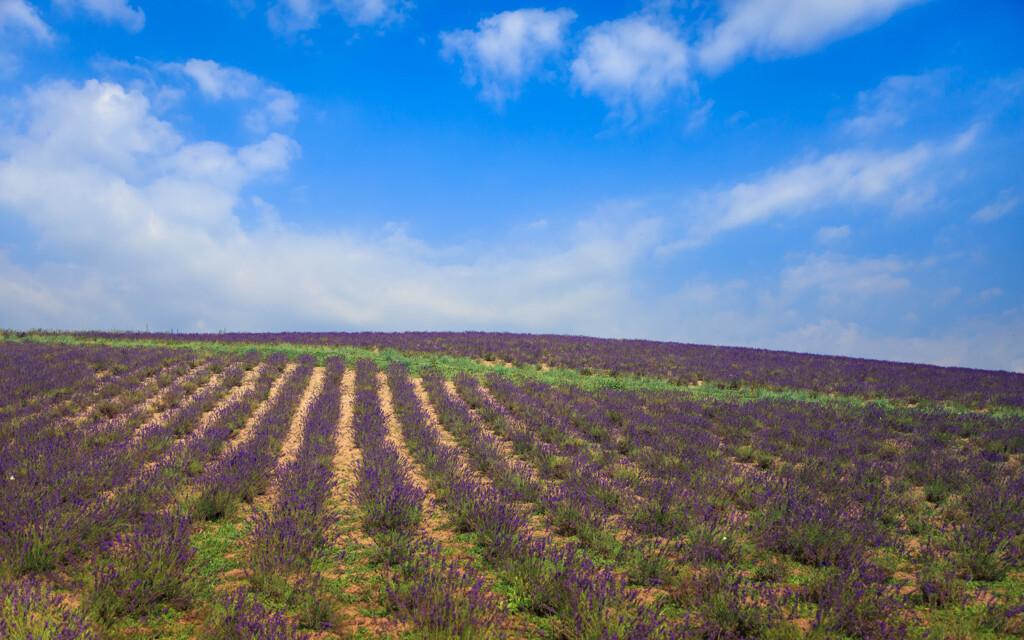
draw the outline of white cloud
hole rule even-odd
[[[283,170],[298,151],[295,141],[274,133],[261,142],[234,151],[222,144],[210,142],[186,144],[170,125],[151,115],[149,101],[138,91],[128,91],[119,85],[91,80],[79,88],[64,82],[48,85],[32,93],[26,102],[30,122],[21,135],[2,141],[10,156],[0,164],[0,206],[38,229],[44,241],[81,250],[102,263],[107,256],[148,261],[147,251],[155,258],[171,259],[171,243],[206,234],[229,233],[238,225],[231,212],[241,188],[266,173]]]
[[[40,41],[51,42],[53,38],[53,34],[48,26],[40,17],[35,7],[22,0],[0,0],[0,34],[10,38],[10,33],[20,30],[26,31]]]
[[[985,301],[999,297],[1005,294],[1001,288],[995,287],[982,290],[978,295],[979,300]]]
[[[663,101],[670,92],[687,87],[689,83],[689,51],[674,22],[651,15],[635,15],[618,20],[606,22],[588,29],[572,67],[573,82],[584,94],[594,94],[601,98],[614,114],[628,124],[635,120],[640,112],[651,109]]]
[[[277,133],[272,133],[262,142],[242,148],[238,153],[238,158],[243,167],[251,173],[257,174],[285,170],[292,160],[298,156],[299,147],[295,141],[288,137]]]
[[[64,168],[70,163],[79,163],[129,175],[139,159],[164,154],[181,144],[181,138],[168,123],[160,121],[149,113],[150,104],[142,94],[134,91],[128,92],[122,86],[90,80],[80,90],[65,82],[55,82],[30,92],[24,103],[24,111],[32,117],[28,136],[0,140],[0,148],[43,165],[48,164],[56,169]]]
[[[1021,204],[1023,200],[1019,197],[1012,196],[1010,191],[1006,191],[994,202],[981,208],[971,216],[970,221],[975,222],[993,222],[1009,214]]]
[[[517,250],[489,247],[475,256],[458,247],[435,248],[406,236],[399,226],[373,235],[306,233],[281,223],[269,202],[241,196],[268,173],[285,171],[300,151],[296,142],[277,133],[241,149],[210,141],[186,141],[171,125],[154,117],[144,94],[118,85],[91,81],[81,85],[55,83],[32,91],[14,122],[15,135],[0,134],[0,214],[24,221],[59,263],[27,266],[0,261],[0,326],[139,327],[278,329],[301,327],[454,328],[489,327],[615,334],[622,316],[607,309],[631,309],[629,272],[658,236],[653,222],[580,223],[558,247],[545,251],[532,242]],[[269,224],[245,231],[236,210],[253,206]],[[89,295],[72,294],[81,286]]]
[[[390,22],[398,17],[400,3],[393,0],[333,0],[333,6],[341,13],[348,24],[355,26],[360,26],[380,24]]]
[[[41,42],[49,44],[54,41],[54,35],[50,28],[40,17],[35,7],[24,0],[0,0],[0,80],[13,78],[20,69],[22,60],[15,48],[29,38]]]
[[[917,337],[904,337],[880,335],[855,322],[846,322],[830,318],[807,324],[794,330],[783,332],[763,342],[767,347],[794,351],[871,358],[890,361],[926,363],[942,366],[962,366],[1009,371],[1024,372],[1024,347],[1018,337],[1024,329],[1024,310],[1016,309],[995,318],[982,318],[940,334]]]
[[[810,255],[801,266],[784,268],[780,280],[780,288],[786,294],[798,294],[810,289],[818,289],[823,297],[833,300],[845,299],[850,296],[866,297],[896,292],[910,288],[910,280],[899,275],[908,269],[909,265],[899,258],[892,256],[881,258],[850,258],[839,254]]]
[[[817,232],[815,237],[818,243],[827,244],[847,238],[850,234],[851,229],[849,225],[843,225],[836,227],[823,227]]]
[[[710,114],[714,104],[714,100],[709,99],[702,105],[692,111],[687,121],[686,128],[686,132],[692,132],[698,130],[704,126],[710,118]]]
[[[779,216],[793,216],[835,205],[874,202],[887,200],[890,204],[903,194],[907,184],[936,153],[932,148],[922,144],[901,152],[879,153],[848,151],[833,153],[818,160],[787,169],[771,171],[755,182],[738,184],[728,189],[702,195],[692,212],[695,219],[687,238],[665,247],[664,252],[702,245],[718,233],[764,222]]]
[[[164,70],[179,71],[195,81],[202,94],[212,100],[218,101],[224,99],[256,101],[258,106],[249,111],[244,120],[247,127],[257,133],[265,133],[272,127],[279,127],[297,120],[298,100],[291,92],[270,86],[258,76],[238,68],[225,66],[211,60],[190,59],[184,65],[171,63],[163,66]]]
[[[299,103],[296,97],[291,92],[284,90],[272,88],[267,88],[264,93],[266,100],[266,111],[268,116],[272,123],[279,126],[296,120]]]
[[[884,22],[900,10],[927,0],[763,0],[728,0],[723,3],[721,21],[706,33],[696,47],[701,66],[711,73],[720,73],[750,54],[761,60],[808,53],[838,39],[866,30]]]
[[[316,28],[321,15],[325,13],[336,12],[351,26],[384,26],[401,19],[403,8],[408,4],[406,0],[331,0],[327,2],[320,0],[280,0],[267,11],[268,25],[277,33],[289,35]]]
[[[259,89],[262,83],[258,77],[246,71],[232,67],[225,67],[212,60],[189,59],[181,68],[183,72],[194,80],[204,95],[214,100],[219,100],[225,98],[239,99],[252,97]]]
[[[142,10],[130,7],[125,0],[57,0],[58,4],[68,8],[77,6],[109,23],[119,23],[127,30],[134,33],[141,31],[145,24],[145,16]]]
[[[524,83],[540,70],[545,60],[559,53],[563,49],[566,30],[577,15],[567,8],[550,11],[539,9],[522,9],[514,11],[508,11],[480,20],[474,30],[459,30],[441,33],[441,56],[451,62],[456,55],[462,59],[464,70],[463,79],[468,86],[481,85],[480,97],[501,108],[506,101],[516,99]]]
[[[829,207],[849,206],[869,204],[888,208],[892,214],[920,213],[939,191],[925,169],[964,152],[976,143],[984,127],[976,123],[944,144],[923,142],[902,151],[883,152],[856,150],[838,151],[813,161],[808,161],[791,168],[771,170],[755,181],[740,183],[728,188],[703,193],[687,199],[683,214],[692,223],[686,237],[657,249],[662,254],[702,246],[719,233],[765,222],[783,216],[795,216]]]
[[[930,332],[916,335],[893,335],[890,329],[878,329],[880,319],[914,321],[913,306],[920,301],[912,288],[901,283],[903,273],[926,266],[927,261],[912,262],[896,255],[878,259],[830,255],[808,257],[797,277],[806,288],[799,291],[787,290],[786,278],[794,277],[794,271],[784,269],[777,278],[761,280],[762,287],[743,280],[717,280],[703,273],[680,284],[677,290],[656,300],[649,310],[634,315],[629,335],[699,344],[747,345],[762,348],[952,366],[963,366],[1024,372],[1024,344],[1018,338],[1024,330],[1024,306],[991,316],[976,315],[963,304],[955,310],[966,313],[949,328],[914,328]],[[838,284],[843,293],[842,303],[823,308],[812,300],[801,299],[799,293],[818,292],[829,302],[827,288]],[[887,297],[883,306],[875,296],[873,280],[880,281]],[[824,264],[828,276],[813,279],[807,271]]]
[[[959,287],[953,287],[949,288],[938,295],[933,301],[933,305],[936,307],[946,307],[962,294],[963,290]]]
[[[281,0],[267,11],[268,23],[271,29],[278,33],[293,33],[311,29],[317,26],[321,9],[321,0]]]
[[[844,123],[844,129],[851,133],[862,135],[872,135],[901,126],[907,122],[913,108],[923,101],[933,101],[941,97],[948,75],[943,71],[936,71],[915,76],[889,76],[875,89],[857,94],[858,114]]]

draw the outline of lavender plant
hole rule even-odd
[[[814,627],[823,631],[845,633],[859,637],[886,639],[906,638],[911,620],[906,614],[906,597],[900,594],[900,584],[893,584],[886,573],[864,559],[853,559],[838,564],[825,572],[824,577],[814,588],[814,598],[818,606]]]
[[[504,619],[497,598],[485,590],[483,580],[473,571],[467,571],[444,557],[439,545],[428,545],[416,551],[409,562],[403,563],[395,573],[388,568],[386,575],[386,591],[400,621],[410,623],[424,638],[500,638],[500,629]]]
[[[250,501],[265,489],[269,478],[264,470],[272,467],[290,423],[291,417],[299,403],[312,371],[310,365],[302,365],[294,370],[292,377],[285,382],[274,405],[262,417],[259,423],[253,426],[253,433],[250,438],[233,449],[230,456],[220,458],[215,465],[209,467],[200,479],[198,492],[187,507],[194,518],[212,520],[233,514],[240,502]]]
[[[10,640],[94,640],[98,637],[93,630],[92,625],[70,606],[65,598],[58,595],[38,579],[30,578],[17,582],[0,584],[0,637]]]
[[[190,605],[196,586],[188,575],[189,566],[196,552],[191,543],[189,521],[186,516],[161,514],[145,519],[132,534],[118,536],[112,543],[109,554],[94,564],[92,586],[85,606],[91,616],[107,626],[124,615],[144,615],[166,607],[182,609]]]
[[[369,533],[411,529],[421,520],[424,492],[412,483],[409,468],[403,464],[397,451],[386,437],[387,427],[377,396],[376,367],[369,360],[360,360],[356,368],[356,394],[353,429],[361,454],[353,496],[363,513],[363,529]]]
[[[242,587],[221,598],[213,622],[206,631],[206,637],[216,640],[298,640],[310,636],[297,631],[297,623],[286,618],[278,612],[268,611]]]

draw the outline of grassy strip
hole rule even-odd
[[[51,344],[100,344],[123,347],[190,349],[205,354],[238,354],[257,350],[264,358],[271,354],[282,354],[294,360],[301,356],[313,356],[321,366],[327,358],[341,357],[351,362],[368,358],[382,371],[394,361],[406,367],[412,376],[420,377],[425,370],[436,369],[449,379],[461,372],[481,377],[489,372],[520,380],[532,380],[563,386],[577,386],[589,392],[604,389],[628,391],[679,391],[689,393],[696,399],[717,399],[732,402],[742,402],[750,400],[768,400],[837,403],[861,406],[871,403],[885,408],[903,406],[886,398],[867,398],[838,394],[832,395],[804,389],[774,389],[756,386],[733,386],[718,384],[682,387],[669,380],[630,374],[563,368],[545,369],[535,365],[510,366],[499,362],[488,363],[466,357],[421,353],[406,354],[394,349],[370,349],[348,346],[307,345],[290,343],[236,343],[228,344],[181,340],[161,340],[145,338],[87,338],[71,332],[18,332],[0,329],[0,340],[29,341]],[[922,402],[921,408],[957,412],[969,412],[977,409],[956,404]],[[993,415],[1024,416],[1024,408],[1000,406],[988,408]]]

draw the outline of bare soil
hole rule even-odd
[[[313,404],[323,390],[326,377],[326,369],[322,367],[315,367],[306,388],[303,396],[292,418],[286,438],[282,445],[278,458],[277,470],[281,470],[289,464],[294,461],[303,442],[304,430],[308,416]],[[255,498],[253,508],[262,508],[276,503],[279,496],[278,476],[276,472],[272,477],[265,494]]]
[[[425,492],[426,496],[423,502],[424,529],[433,534],[430,537],[439,541],[450,543],[453,537],[450,531],[446,526],[447,520],[438,510],[436,498],[431,491],[421,466],[408,456],[406,443],[400,425],[394,412],[393,395],[385,373],[381,371],[378,375],[378,385],[381,408],[384,413],[389,433],[389,438],[396,447],[402,463],[407,465],[411,471],[410,476],[413,484]]]

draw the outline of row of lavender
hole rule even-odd
[[[496,375],[486,381],[505,410],[528,427],[508,433],[520,454],[529,454],[543,474],[552,475],[552,454],[579,466],[573,455],[588,441],[599,453],[587,453],[592,474],[604,466],[621,487],[615,496],[635,495],[639,500],[628,510],[605,503],[601,483],[580,486],[587,473],[569,473],[561,484],[590,497],[576,499],[574,520],[584,522],[620,511],[637,532],[685,539],[679,558],[702,566],[744,561],[738,541],[746,538],[764,552],[780,553],[811,566],[834,567],[829,579],[803,595],[817,603],[815,626],[857,635],[900,637],[906,633],[907,609],[914,601],[936,606],[958,605],[966,597],[967,581],[999,582],[1024,562],[1021,545],[1024,540],[1024,476],[1017,458],[1007,452],[1002,442],[962,440],[961,434],[980,435],[979,421],[1001,436],[1022,431],[1018,420],[968,419],[953,414],[827,407],[814,403],[697,403],[675,394],[618,392],[595,394],[537,384],[517,386]],[[880,552],[906,554],[906,540],[920,536],[931,540],[912,556],[916,575],[911,598],[888,570],[873,562]],[[459,379],[460,391],[499,430],[507,428],[471,379]],[[993,625],[1020,618],[1024,602],[1001,607],[990,600]],[[911,487],[922,485],[932,507],[913,501]],[[644,470],[642,474],[611,474],[631,465]],[[768,578],[776,569],[768,563],[758,569]],[[541,444],[528,441],[531,432],[549,440]]]
[[[54,596],[37,584],[33,577],[54,568],[71,577],[73,587],[86,593],[81,609],[92,622],[104,627],[128,616],[138,616],[172,608],[187,608],[205,587],[191,576],[196,551],[191,541],[195,523],[232,513],[239,503],[262,493],[270,478],[265,470],[271,468],[310,376],[311,362],[304,362],[280,383],[274,382],[287,367],[284,358],[273,357],[261,365],[253,360],[228,365],[220,379],[198,390],[158,420],[151,420],[130,441],[138,441],[135,457],[122,455],[123,441],[109,447],[119,453],[98,452],[98,462],[91,465],[94,486],[110,486],[109,492],[51,508],[61,516],[42,522],[18,522],[6,528],[3,542],[17,553],[19,536],[45,536],[43,562],[28,564],[16,553],[5,557],[6,574],[28,574],[28,579],[6,584],[14,600],[0,603],[13,619],[4,621],[1,629],[22,633],[33,625],[52,600],[49,613],[63,616],[63,626],[51,626],[52,634],[65,629],[70,637],[91,637],[81,620],[58,607]],[[234,440],[256,409],[267,402],[274,384],[280,387],[275,401],[250,428],[249,436],[238,443]],[[252,603],[241,599],[221,622],[227,633],[236,622],[230,614],[252,615]],[[250,382],[230,397],[224,397],[244,379]],[[105,482],[115,467],[119,482]]]
[[[648,621],[627,631],[631,636],[732,637],[746,627],[745,635],[771,632],[785,638],[794,631],[780,605],[792,596],[768,586],[755,586],[741,579],[734,569],[739,556],[732,525],[699,490],[685,491],[665,467],[648,469],[649,475],[614,463],[617,456],[614,434],[604,428],[581,431],[550,405],[497,377],[490,379],[491,391],[504,400],[493,400],[472,377],[462,375],[455,378],[459,397],[449,395],[435,375],[424,378],[442,422],[469,452],[475,466],[498,484],[507,484],[507,474],[522,477],[523,465],[505,463],[496,455],[499,445],[492,432],[499,435],[539,478],[530,483],[538,489],[538,497],[529,499],[533,510],[543,515],[549,529],[560,536],[573,536],[587,554],[608,565],[619,578],[619,599],[632,592],[626,585],[644,587],[646,605],[636,612]],[[681,618],[662,618],[657,611],[670,605],[687,613]],[[692,563],[702,568],[701,580],[695,580],[683,570]],[[684,441],[673,445],[697,449],[704,443]],[[594,637],[604,637],[601,625],[589,629]],[[718,466],[718,473],[727,477],[729,468]],[[614,445],[611,449],[595,445],[595,441]],[[693,462],[707,462],[706,455]]]
[[[425,493],[413,480],[411,469],[390,437],[386,418],[380,403],[380,389],[376,366],[367,359],[357,362],[353,426],[354,443],[360,454],[352,496],[362,512],[362,528],[375,542],[375,562],[383,563],[387,578],[386,589],[390,604],[401,620],[418,631],[442,637],[487,637],[498,619],[496,603],[482,591],[482,582],[473,570],[464,571],[444,558],[439,547],[422,528]],[[464,601],[460,604],[451,596],[457,592]]]
[[[111,521],[117,536],[108,535],[86,562],[71,565],[71,570],[88,570],[92,578],[83,580],[88,594],[84,607],[90,618],[105,627],[127,616],[143,616],[164,610],[190,608],[206,587],[192,575],[196,550],[191,539],[197,523],[233,512],[239,503],[257,496],[268,481],[265,467],[253,470],[249,465],[255,458],[263,463],[274,460],[309,376],[309,367],[301,368],[282,381],[275,402],[251,428],[249,437],[238,443],[236,435],[258,407],[266,403],[277,378],[285,367],[283,361],[265,365],[255,373],[255,380],[241,393],[219,404],[187,437],[177,440],[168,452],[134,480],[129,490],[120,494],[117,501],[126,504]]]
[[[263,367],[250,373],[251,384],[229,398],[222,397],[242,380],[233,376],[219,392],[200,391],[170,419],[178,426],[179,435],[160,429],[168,446],[156,448],[161,452],[105,503],[104,520],[106,535],[99,538],[98,550],[82,559],[83,565],[72,564],[73,569],[88,565],[91,576],[85,608],[93,620],[107,626],[127,615],[144,615],[166,607],[183,607],[190,604],[191,585],[186,571],[195,553],[190,540],[190,522],[197,511],[188,504],[183,510],[179,505],[182,489],[204,476],[209,463],[218,458],[232,437],[238,433],[253,410],[266,399],[280,370],[273,367]],[[225,372],[228,376],[238,370],[233,365]]]
[[[329,603],[324,597],[322,567],[342,562],[343,556],[333,556],[331,531],[339,517],[328,507],[328,500],[337,482],[332,465],[337,446],[336,440],[340,406],[339,399],[340,385],[345,369],[343,359],[329,359],[326,363],[325,378],[319,394],[313,402],[303,425],[302,442],[293,461],[278,465],[276,471],[278,499],[269,511],[257,511],[250,519],[249,567],[246,573],[252,588],[299,611],[298,623],[309,629],[323,629],[332,627],[333,618]],[[245,595],[243,589],[235,592],[232,603],[235,619],[227,621],[227,626],[257,629],[265,636],[268,629],[285,636],[292,634],[292,626],[280,616],[264,615],[258,606],[243,606]]]
[[[900,604],[886,574],[855,553],[828,562],[842,567],[810,592],[782,592],[770,584],[750,584],[735,569],[742,560],[740,519],[724,511],[723,481],[736,480],[737,469],[717,455],[717,448],[693,431],[670,433],[655,446],[627,442],[615,424],[587,424],[571,397],[541,399],[493,376],[490,387],[507,402],[497,406],[465,375],[458,379],[459,392],[493,430],[502,434],[546,481],[533,481],[522,465],[503,460],[496,439],[479,425],[471,411],[447,392],[440,378],[428,375],[424,381],[442,422],[454,434],[473,463],[492,483],[483,485],[477,500],[448,497],[452,485],[471,483],[457,463],[457,453],[436,443],[410,397],[402,402],[401,379],[395,385],[396,406],[406,406],[407,440],[427,443],[426,464],[451,468],[434,483],[457,524],[474,531],[474,522],[488,511],[486,497],[494,485],[505,500],[522,499],[544,515],[552,532],[576,536],[583,548],[624,574],[623,583],[605,573],[602,606],[630,611],[615,624],[606,618],[594,619],[579,601],[559,599],[559,585],[588,593],[577,579],[553,585],[528,561],[497,544],[501,565],[493,568],[506,579],[526,576],[535,613],[554,613],[584,638],[610,631],[643,637],[652,633],[726,637],[743,631],[787,633],[785,603],[813,598],[817,605],[815,629],[902,638],[907,626],[896,621]],[[634,608],[625,582],[641,585],[661,584],[669,588],[673,603],[691,608],[692,616],[670,622],[659,618],[656,604],[645,614]],[[644,461],[647,474],[604,475],[616,449],[635,454],[658,452]],[[548,536],[540,547],[552,550],[535,554],[557,567],[557,542]],[[696,583],[684,581],[678,567],[688,564],[699,566],[704,575]],[[608,534],[624,524],[634,532],[623,541]],[[560,548],[577,561],[590,562],[571,544]],[[521,540],[515,551],[530,547],[518,527],[509,536]],[[510,423],[507,408],[526,423],[526,428]],[[564,609],[543,602],[552,596],[555,602],[572,603]],[[483,545],[490,553],[497,547],[493,540]],[[569,562],[568,574],[578,574],[578,567]],[[613,449],[587,445],[592,444],[613,444]],[[679,471],[691,472],[683,481]]]
[[[474,532],[477,547],[489,570],[511,589],[519,601],[516,606],[534,614],[551,618],[550,628],[553,635],[570,638],[618,637],[623,638],[667,637],[674,635],[664,625],[659,606],[649,606],[639,601],[640,591],[627,586],[628,580],[613,569],[595,561],[575,543],[561,541],[548,534],[530,531],[526,510],[508,499],[531,485],[514,465],[502,468],[496,456],[488,456],[494,464],[495,477],[509,479],[517,474],[520,478],[500,487],[470,474],[460,448],[444,444],[442,434],[427,417],[403,366],[394,364],[388,368],[388,376],[401,429],[411,454],[421,465],[432,489],[457,531]],[[439,379],[426,381],[437,397]],[[551,503],[558,503],[566,497],[553,494],[549,496]]]
[[[24,447],[27,442],[88,429],[92,425],[103,423],[116,417],[123,421],[125,411],[156,394],[160,388],[166,386],[174,379],[194,370],[193,363],[180,362],[156,375],[150,375],[149,367],[134,367],[119,375],[110,377],[101,385],[78,385],[77,392],[61,394],[44,394],[12,411],[6,412],[0,420],[0,428],[4,437],[0,437],[0,459],[9,457],[8,451],[13,447]]]
[[[570,336],[472,332],[326,333],[125,334],[91,331],[81,336],[102,338],[145,337],[163,340],[205,341],[227,343],[284,343],[395,349],[404,353],[428,352],[524,364],[571,368],[580,371],[598,371],[651,376],[686,384],[704,381],[721,385],[801,389],[873,398],[882,397],[932,401],[950,401],[969,406],[1024,406],[1024,374],[808,354],[739,347],[710,346],[643,340],[606,339]]]
[[[93,596],[92,607],[110,600],[113,614],[145,614],[171,606],[181,609],[193,608],[201,594],[210,597],[209,585],[197,582],[191,572],[196,551],[191,537],[200,523],[234,516],[242,503],[251,503],[266,491],[270,484],[281,479],[281,470],[271,471],[311,377],[314,361],[304,357],[280,383],[275,399],[251,426],[248,437],[218,455],[209,453],[181,502],[173,503],[156,517],[156,526],[135,531],[128,539],[129,548],[140,551],[119,558],[111,588]],[[215,616],[207,630],[211,637],[242,638],[294,638],[294,625],[277,614],[271,614],[249,596],[244,588],[222,597],[219,615]],[[243,419],[251,416],[270,394],[270,386],[251,392],[257,398],[247,404]],[[286,370],[284,358],[271,357],[267,364],[278,371]],[[209,451],[207,447],[189,447],[190,450]],[[166,473],[154,472],[153,477],[166,477]],[[217,424],[238,421],[218,419]],[[163,562],[152,562],[155,557],[163,558]],[[165,492],[166,500],[173,494]]]
[[[151,387],[165,386],[168,381],[152,378],[159,371],[166,375],[182,374],[195,365],[194,355],[179,351],[160,349],[121,349],[103,346],[83,346],[47,345],[31,343],[0,343],[0,440],[21,438],[40,431],[42,424],[52,428],[63,426],[85,408],[93,407],[93,420],[109,417],[119,409],[109,401],[133,389],[142,390],[138,383],[151,378]]]
[[[134,365],[140,355],[147,357],[165,357],[169,352],[162,350],[148,350],[143,354],[136,350],[132,352],[105,346],[82,346],[72,345],[44,346],[31,343],[5,342],[0,350],[0,407],[6,411],[14,407],[27,405],[30,398],[43,399],[58,393],[70,394],[77,388],[98,382],[93,375],[99,371],[118,370]]]
[[[9,576],[55,568],[73,556],[82,557],[91,553],[85,542],[95,530],[111,521],[90,522],[91,514],[71,516],[63,509],[89,508],[88,477],[115,458],[101,445],[122,439],[150,415],[143,403],[173,379],[195,368],[197,361],[189,354],[168,351],[26,344],[0,346],[4,365],[0,370],[0,395],[6,402],[0,412],[0,432],[5,436],[0,453],[0,472],[4,481],[0,486],[0,546],[3,550],[0,573]],[[94,638],[79,612],[66,608],[63,601],[33,576],[2,585],[0,637]],[[93,406],[92,414],[75,416],[88,406]],[[95,410],[99,403],[106,411]]]
[[[51,569],[71,558],[87,556],[137,505],[139,478],[148,463],[163,454],[172,459],[177,453],[175,442],[195,429],[199,418],[232,388],[240,384],[247,364],[239,362],[227,367],[217,381],[201,378],[193,383],[206,382],[182,402],[169,406],[139,401],[114,419],[87,422],[72,430],[50,430],[42,422],[38,433],[23,433],[4,447],[0,461],[8,480],[3,487],[3,524],[0,533],[0,547],[4,548],[5,568],[17,574]],[[184,396],[184,381],[161,390],[162,399]],[[165,410],[155,419],[160,408]]]

